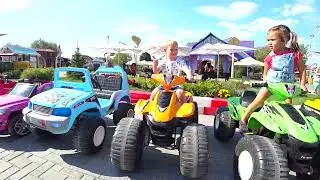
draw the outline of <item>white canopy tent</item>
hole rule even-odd
[[[247,78],[249,73],[248,71],[248,67],[263,67],[264,65],[264,63],[256,60],[253,58],[249,56],[250,57],[247,57],[239,61],[234,63],[235,66],[243,66],[247,68]]]
[[[234,63],[235,66],[239,66],[252,67],[259,67],[264,66],[264,63],[254,59],[255,58],[253,58],[249,56],[250,57],[247,57],[239,61]]]
[[[125,53],[132,54],[133,58],[133,59],[136,63],[137,59],[137,55],[141,50],[141,49],[133,47],[130,47],[122,43],[118,43],[120,44],[113,45],[109,45],[105,47],[101,48],[98,48],[99,51],[104,53],[104,55],[106,55],[110,56],[111,53]]]
[[[148,61],[142,60],[144,61],[139,61],[139,60],[136,62],[134,60],[130,60],[132,61],[129,61],[125,64],[130,65],[134,63],[135,63],[138,65],[148,66],[152,66],[153,62],[152,61]]]
[[[139,54],[140,55],[145,52],[148,52],[151,56],[152,58],[153,56],[157,59],[163,58],[166,54],[165,50],[164,52],[165,47],[163,46],[153,46],[148,48],[147,48],[141,51]],[[188,47],[178,47],[178,56],[189,56],[189,53],[190,51]]]
[[[251,48],[233,45],[227,44],[218,43],[214,44],[207,43],[205,44],[199,48],[191,52],[190,54],[199,54],[204,55],[213,54],[217,54],[218,56],[218,66],[219,64],[219,55],[224,54],[232,54],[232,59],[231,74],[231,78],[235,77],[234,76],[234,62],[235,56],[234,58],[234,53],[238,52],[242,52],[252,50],[256,50],[253,48]],[[219,73],[219,68],[217,68],[217,78]]]

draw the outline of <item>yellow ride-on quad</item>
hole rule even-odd
[[[208,138],[205,126],[198,124],[198,108],[196,102],[192,102],[191,93],[185,91],[185,95],[190,98],[186,103],[179,105],[176,94],[174,90],[174,86],[182,85],[185,81],[184,76],[170,76],[170,81],[162,74],[153,74],[151,78],[162,85],[164,89],[157,92],[153,101],[145,100],[139,100],[135,107],[135,114],[141,114],[143,119],[131,118],[123,118],[116,128],[111,144],[111,160],[114,165],[121,170],[129,171],[133,171],[140,163],[144,147],[149,145],[150,139],[155,146],[167,147],[171,146],[179,150],[180,160],[180,171],[182,175],[188,178],[199,178],[206,175],[208,168],[208,156],[209,152],[208,147]]]

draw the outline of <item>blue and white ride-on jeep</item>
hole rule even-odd
[[[91,153],[99,151],[103,144],[106,132],[104,117],[112,113],[114,118],[114,122],[119,122],[124,116],[133,116],[134,111],[130,105],[130,99],[128,89],[127,75],[120,67],[108,68],[104,67],[100,67],[93,76],[87,69],[81,68],[56,68],[54,75],[54,85],[53,89],[47,91],[39,94],[31,98],[29,104],[23,111],[24,119],[29,125],[32,133],[40,138],[50,136],[57,134],[64,134],[73,129],[73,140],[75,148],[80,152]]]

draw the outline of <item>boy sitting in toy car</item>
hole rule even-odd
[[[177,56],[178,54],[178,43],[175,41],[167,41],[165,45],[166,57],[164,58],[166,59],[159,62],[156,58],[153,62],[153,73],[156,74],[162,73],[164,74],[166,78],[171,78],[173,74],[174,75],[180,75],[181,71],[182,71],[187,75],[187,79],[191,80],[192,79],[192,75],[191,71],[186,63],[182,58]],[[180,105],[181,105],[186,102],[187,102],[187,97],[186,97],[183,89],[182,86],[177,86],[173,88],[175,91]],[[158,86],[158,87],[154,89],[151,93],[150,100],[153,100],[156,94],[159,90],[163,90],[163,86]]]

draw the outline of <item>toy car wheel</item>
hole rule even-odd
[[[24,136],[30,133],[30,131],[27,124],[23,121],[23,115],[20,113],[13,115],[11,119],[9,119],[8,126],[8,131],[11,136]]]
[[[110,155],[111,157],[111,161],[115,166],[121,170],[128,171],[132,171],[137,168],[140,164],[143,152],[145,136],[145,131],[146,125],[144,121],[140,119],[130,118],[123,118],[119,123],[116,129],[112,139],[111,146],[111,151]]]
[[[219,108],[216,115],[214,119],[214,134],[217,139],[221,141],[226,141],[233,137],[235,132],[235,121],[231,118],[230,113],[228,108],[224,107],[220,108]]]
[[[199,119],[198,108],[197,102],[193,102],[194,106],[195,106],[195,110],[192,116],[192,122],[194,123],[198,123]]]
[[[209,155],[208,140],[207,131],[204,125],[197,124],[191,124],[187,125],[183,131],[181,140],[180,145],[180,171],[182,175],[188,178],[198,178],[202,177],[206,175],[208,171],[208,163]]]
[[[132,117],[133,119],[134,115],[134,106],[132,104],[128,103],[119,103],[118,109],[114,112],[113,117],[113,121],[115,125],[119,125],[117,124],[121,121],[120,120],[126,117]]]
[[[74,134],[73,141],[74,145],[77,150],[78,151],[84,153],[95,153],[99,151],[102,147],[104,142],[106,133],[106,129],[104,120],[100,119],[100,118],[88,116],[85,116],[78,119]]]
[[[244,136],[237,144],[235,150],[233,166],[234,170],[234,179],[250,180],[261,179],[266,179],[270,180],[277,179],[289,179],[289,174],[288,161],[285,154],[280,147],[280,145],[275,142],[271,139],[265,137],[254,135],[249,136]]]

